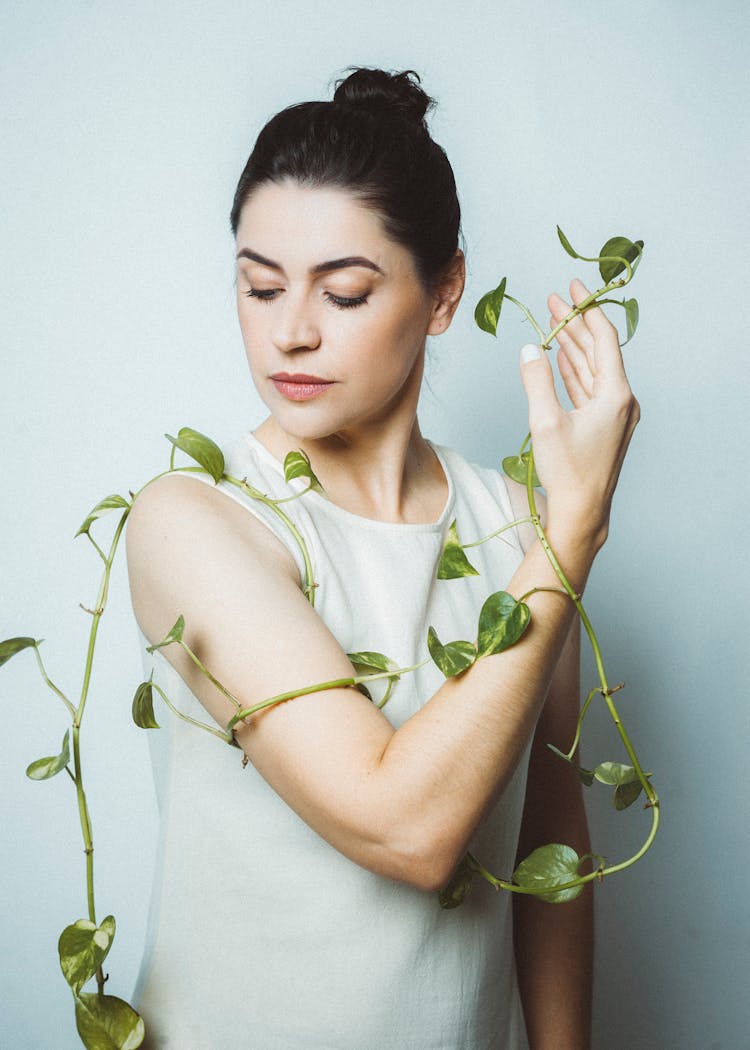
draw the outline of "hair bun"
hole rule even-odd
[[[395,73],[389,73],[380,69],[356,68],[344,79],[337,81],[333,101],[382,114],[386,111],[420,125],[426,129],[425,115],[434,102],[421,88],[419,75],[411,70]]]

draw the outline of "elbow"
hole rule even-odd
[[[412,838],[406,848],[394,846],[390,852],[390,870],[381,872],[415,887],[425,892],[438,892],[448,884],[465,850],[448,841],[442,836],[420,842]]]
[[[417,880],[414,884],[420,889],[426,892],[436,893],[444,889],[449,883],[457,865],[454,863],[447,865],[438,858],[437,861],[430,866],[425,866],[418,874]]]

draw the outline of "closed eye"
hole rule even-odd
[[[366,303],[368,299],[367,295],[349,298],[334,295],[328,292],[325,295],[326,300],[339,309],[348,309],[357,307]]]
[[[364,295],[355,297],[345,297],[326,292],[324,296],[327,302],[339,309],[350,309],[358,307],[365,304],[368,300],[368,295]],[[250,288],[244,293],[247,297],[256,299],[261,302],[270,302],[274,300],[282,289],[260,289]]]
[[[246,297],[254,298],[264,302],[272,301],[278,293],[279,289],[259,289],[251,288],[245,292]]]

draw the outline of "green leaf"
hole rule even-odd
[[[165,437],[177,448],[184,452],[197,463],[218,483],[224,473],[225,463],[223,454],[218,445],[205,435],[188,427],[184,427],[179,430],[177,439],[166,433]]]
[[[361,675],[378,674],[384,672],[394,672],[398,671],[398,664],[380,652],[366,651],[347,654],[357,674]],[[377,706],[382,709],[389,700],[396,682],[400,681],[400,675],[395,673],[388,676],[386,688],[377,702]],[[367,696],[371,702],[376,703],[370,690],[362,683],[358,683],[356,687]]]
[[[137,726],[144,729],[156,729],[161,728],[155,718],[153,707],[153,694],[152,675],[149,680],[140,684],[135,693],[132,705],[132,717]]]
[[[587,769],[576,764],[569,756],[553,745],[548,743],[547,746],[554,754],[563,760],[576,770],[580,780],[585,786],[591,786],[595,777],[594,771]]]
[[[454,519],[450,526],[447,538],[440,557],[437,572],[437,578],[442,580],[453,579],[480,574],[469,561],[461,545],[457,532],[456,520]]]
[[[526,451],[521,456],[517,455],[504,458],[502,462],[503,470],[508,477],[517,482],[525,486],[527,482],[528,463],[531,452]],[[532,470],[532,483],[533,487],[540,487],[540,482],[535,469]]]
[[[632,266],[640,257],[644,244],[643,240],[634,242],[624,237],[613,237],[607,241],[600,251],[599,256],[599,270],[602,278],[607,284],[627,269],[621,259],[626,259]]]
[[[642,785],[636,771],[632,766],[615,762],[604,762],[597,766],[594,772],[596,779],[606,785],[615,786],[613,803],[618,812],[626,809],[636,801],[642,791]]]
[[[157,650],[173,643],[182,641],[185,625],[184,617],[181,614],[172,628],[161,642],[146,648],[147,653],[152,653]]]
[[[26,774],[30,779],[38,781],[51,778],[63,770],[68,764],[70,759],[69,742],[69,729],[64,734],[61,751],[59,755],[42,758],[33,762],[27,767]]]
[[[115,921],[113,916],[107,916],[98,928],[91,920],[81,919],[66,927],[59,938],[58,947],[62,971],[75,996],[79,993],[84,984],[91,978],[107,956],[115,934]]]
[[[78,1034],[87,1050],[137,1050],[145,1036],[144,1022],[133,1008],[123,1000],[113,996],[90,993],[83,993],[75,998],[75,1011]]]
[[[473,872],[465,856],[458,865],[452,875],[447,885],[439,891],[439,900],[441,908],[448,910],[458,907],[470,893],[473,883]]]
[[[123,497],[114,493],[100,501],[90,512],[74,536],[88,533],[89,530],[94,521],[110,511],[116,509],[129,509],[130,503]]]
[[[477,650],[479,657],[500,653],[515,644],[521,637],[527,628],[531,619],[529,607],[523,602],[518,601],[505,591],[499,591],[489,596],[483,604],[479,617]]]
[[[562,903],[571,901],[580,895],[583,886],[578,886],[556,891],[553,887],[564,885],[578,877],[578,868],[581,862],[577,852],[570,847],[562,844],[548,844],[533,851],[516,869],[513,876],[514,880],[518,885],[540,891],[536,895],[550,903]]]
[[[639,309],[637,300],[634,298],[623,300],[623,306],[625,310],[627,331],[626,343],[630,341],[634,335],[636,331],[639,319]]]
[[[616,762],[603,762],[596,767],[594,772],[597,780],[603,784],[616,786],[622,783],[627,783],[639,779],[634,767]]]
[[[476,661],[477,655],[475,646],[470,642],[459,640],[443,645],[438,638],[434,628],[430,626],[428,633],[428,649],[431,657],[445,677],[449,678],[457,675],[468,669]]]
[[[37,646],[41,642],[29,637],[16,637],[0,642],[0,667],[2,665],[19,652],[25,649]]]
[[[394,671],[398,669],[398,665],[388,657],[381,653],[370,651],[365,651],[347,654],[348,658],[354,667],[358,674],[367,674]]]
[[[639,780],[621,784],[616,787],[614,794],[613,803],[616,810],[622,811],[634,803],[640,795],[643,789]]]
[[[475,321],[479,328],[495,337],[504,299],[507,279],[505,276],[496,288],[482,296],[476,306],[474,315]]]
[[[558,224],[557,229],[558,237],[564,249],[568,255],[575,259],[582,258],[573,248]]]
[[[308,479],[310,483],[309,487],[321,493],[325,492],[311,467],[309,456],[303,450],[296,450],[288,453],[285,458],[284,465],[285,480],[288,482],[296,478],[304,477]]]

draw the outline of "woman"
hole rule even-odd
[[[572,603],[544,589],[529,598],[533,623],[518,645],[446,681],[432,662],[401,678],[383,710],[355,689],[328,689],[275,706],[237,726],[236,740],[251,762],[244,770],[235,751],[173,719],[156,742],[163,831],[149,951],[138,991],[152,1046],[182,1048],[491,1050],[587,1047],[591,969],[590,894],[559,908],[478,887],[456,911],[441,911],[435,891],[445,885],[468,847],[499,875],[541,843],[563,841],[585,854],[588,840],[580,790],[564,765],[547,757],[545,742],[569,740],[578,714],[577,647]],[[515,596],[559,584],[533,532],[476,548],[477,577],[436,581],[436,567],[451,520],[457,519],[462,537],[479,537],[528,513],[522,488],[429,443],[420,433],[416,413],[427,337],[447,330],[465,283],[452,168],[423,123],[429,101],[412,75],[359,69],[338,85],[332,102],[291,107],[265,126],[240,180],[233,208],[239,318],[251,372],[270,416],[230,454],[227,470],[275,499],[290,496],[281,462],[295,448],[307,453],[323,488],[283,505],[310,549],[315,573],[315,609],[306,598],[298,549],[273,512],[227,487],[167,476],[140,495],[129,520],[128,553],[134,608],[145,637],[156,644],[182,613],[189,645],[244,707],[288,690],[352,675],[348,652],[381,651],[403,668],[424,660],[428,625],[444,640],[475,637],[478,610],[487,594],[504,588]],[[625,378],[615,331],[599,310],[590,310],[560,333],[559,367],[575,410],[565,412],[556,398],[550,365],[536,347],[523,348],[522,369],[538,471],[547,493],[547,536],[579,592],[606,537],[611,496],[639,410]],[[235,709],[174,645],[158,658],[160,684],[187,713],[226,725]],[[570,306],[555,294],[548,299],[553,322],[565,316]],[[580,302],[587,291],[574,280],[570,296]]]

